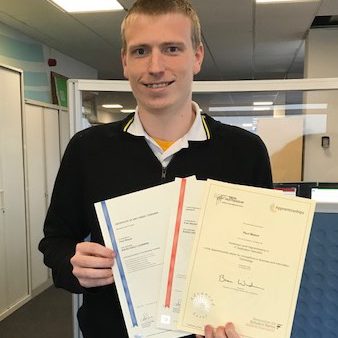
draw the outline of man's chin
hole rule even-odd
[[[139,109],[142,110],[146,111],[150,113],[161,113],[170,110],[173,106],[173,104],[167,101],[161,101],[157,100],[159,101],[153,101],[143,105],[139,105]]]

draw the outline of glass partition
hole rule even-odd
[[[324,79],[318,87],[317,78],[311,86],[311,80],[304,80],[264,81],[242,81],[221,83],[207,82],[195,84],[193,98],[200,106],[203,112],[212,116],[221,122],[237,126],[259,135],[266,144],[271,161],[274,183],[299,182],[338,182],[338,79]],[[71,80],[69,89],[73,91],[73,97],[79,101],[77,107],[70,105],[71,113],[77,117],[77,124],[74,131],[92,125],[106,123],[122,119],[135,110],[136,102],[130,90],[128,82],[122,81],[86,81],[82,87],[81,80]]]
[[[225,123],[237,126],[259,135],[266,144],[271,161],[275,188],[281,190],[287,195],[296,195],[316,199],[318,202],[306,259],[293,328],[292,338],[310,337],[313,332],[312,323],[324,323],[320,327],[322,336],[328,337],[337,331],[337,323],[333,320],[331,308],[335,308],[337,301],[337,293],[335,279],[337,250],[336,239],[337,235],[338,189],[338,79],[304,79],[294,80],[208,82],[194,82],[193,87],[193,99],[198,102],[203,112]],[[135,109],[136,102],[132,95],[128,81],[119,81],[70,80],[68,85],[69,91],[69,105],[71,130],[73,133],[89,126],[119,120]],[[81,296],[73,296],[74,314],[81,303]],[[74,336],[78,337],[77,325],[74,325]]]

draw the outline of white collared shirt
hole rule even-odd
[[[192,103],[193,108],[196,114],[195,119],[189,131],[182,137],[173,143],[167,150],[163,151],[163,150],[152,137],[148,135],[144,129],[139,116],[138,112],[138,108],[136,108],[135,115],[133,121],[128,128],[127,132],[135,136],[143,136],[154,153],[155,155],[161,163],[163,168],[166,168],[175,153],[179,151],[184,148],[190,147],[188,141],[204,141],[208,139],[208,135],[207,134],[202,120],[201,111],[197,103],[193,102]]]

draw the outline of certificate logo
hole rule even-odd
[[[217,194],[217,192],[214,196],[214,197],[216,201],[216,205],[223,204],[229,204],[235,206],[243,207],[244,201],[240,200],[235,196],[222,194]]]
[[[281,206],[274,203],[270,205],[270,209],[273,213],[280,212],[289,212],[298,214],[303,215],[304,215],[304,211],[297,209],[293,209]]]
[[[191,299],[193,310],[193,315],[198,318],[206,318],[214,305],[213,299],[206,293],[200,292],[202,293],[194,293]]]

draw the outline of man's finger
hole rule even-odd
[[[109,258],[93,256],[88,256],[81,254],[80,254],[73,256],[71,259],[71,265],[86,268],[108,268],[112,267],[114,263],[114,259],[113,258]]]
[[[80,285],[87,288],[97,287],[109,285],[114,283],[114,279],[112,275],[111,277],[104,279],[79,279]]]
[[[206,326],[205,327],[205,338],[214,338],[214,331],[212,326],[208,325]]]
[[[225,332],[225,328],[223,326],[219,326],[219,328],[218,326],[215,332],[215,338],[227,338]]]
[[[86,268],[82,268],[74,267],[73,269],[73,273],[77,278],[82,279],[102,279],[109,278],[113,275],[111,267],[110,269],[100,269]]]
[[[115,257],[113,250],[110,249],[100,244],[92,242],[81,242],[76,245],[76,252],[91,256],[104,257],[111,258]]]
[[[225,327],[225,332],[228,338],[240,338],[240,337],[236,331],[234,326],[233,323],[227,323]]]

